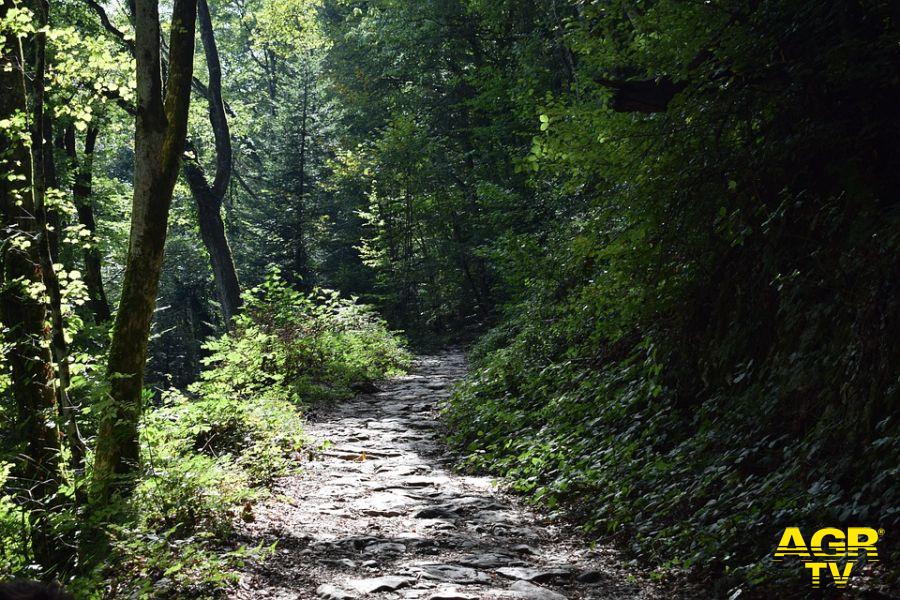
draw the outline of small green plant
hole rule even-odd
[[[105,583],[112,597],[132,597],[143,598],[179,597],[212,598],[224,597],[229,587],[236,579],[235,571],[247,557],[264,553],[262,548],[248,549],[243,547],[229,551],[221,551],[220,543],[211,533],[199,533],[189,536],[180,535],[177,527],[159,532],[140,528],[123,528],[115,529],[113,535],[113,552],[117,559],[116,570]]]
[[[26,557],[28,556],[27,537],[23,535],[26,518],[23,510],[13,502],[12,498],[4,492],[12,465],[7,463],[0,463],[0,579],[22,571],[26,566]]]
[[[169,390],[143,418],[141,431],[144,471],[132,501],[134,521],[112,529],[113,568],[105,575],[104,585],[114,596],[145,597],[166,596],[193,597],[218,597],[232,584],[234,567],[249,553],[263,550],[224,549],[235,519],[265,493],[271,480],[296,468],[304,444],[302,411],[309,404],[350,396],[352,383],[375,380],[403,371],[410,360],[400,341],[369,309],[328,290],[317,290],[309,295],[294,291],[274,271],[263,284],[245,294],[245,311],[236,318],[233,332],[206,343],[205,370],[198,381],[184,391]],[[4,522],[0,503],[0,533]]]

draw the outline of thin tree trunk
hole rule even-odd
[[[175,0],[173,7],[166,92],[164,98],[161,71],[159,8],[156,0],[136,0],[134,17],[136,34],[137,112],[135,131],[135,169],[130,241],[119,306],[114,324],[108,363],[110,381],[109,398],[101,417],[95,454],[93,489],[95,500],[102,506],[116,493],[128,495],[132,490],[139,459],[138,423],[142,409],[143,377],[147,354],[148,338],[159,286],[171,200],[185,143],[192,76],[197,0]]]
[[[49,345],[50,331],[45,325],[49,318],[49,311],[43,295],[44,276],[39,248],[46,245],[45,233],[36,217],[32,158],[18,131],[0,128],[0,171],[8,176],[0,177],[0,216],[2,228],[0,239],[0,319],[6,328],[4,338],[9,347],[6,357],[12,372],[12,390],[18,413],[16,437],[25,448],[21,477],[23,485],[20,495],[27,506],[32,509],[31,540],[35,557],[40,563],[48,566],[56,563],[57,551],[46,518],[48,505],[56,495],[59,484],[58,460],[60,445],[55,419],[56,401],[55,377]],[[0,50],[0,118],[9,119],[27,112],[22,48],[18,38],[6,34]],[[1,0],[0,20],[4,19],[15,4],[12,0]]]
[[[232,171],[232,149],[229,128],[222,95],[221,67],[207,0],[198,0],[198,22],[209,74],[208,95],[209,118],[214,133],[216,156],[216,172],[212,185],[209,184],[201,166],[196,163],[184,163],[185,176],[197,205],[199,226],[202,239],[209,255],[226,327],[230,328],[233,318],[241,308],[240,284],[221,214],[222,203],[230,183]]]
[[[189,317],[191,331],[195,339],[204,340],[215,334],[215,330],[210,324],[212,320],[211,316],[207,310],[202,298],[195,292],[191,291],[187,291],[188,301],[187,306],[187,310]],[[198,356],[200,360],[207,355],[207,351],[201,347]],[[199,364],[199,361],[193,361],[189,364]]]
[[[277,91],[277,68],[275,56],[270,50],[264,47],[263,53],[265,68],[265,74],[267,81],[268,91],[270,103],[270,111],[273,116],[277,115],[277,105],[276,101]]]
[[[38,249],[43,275],[43,279],[50,302],[50,312],[52,328],[50,344],[58,378],[56,389],[58,405],[66,430],[66,436],[71,452],[72,468],[81,468],[84,455],[84,443],[78,430],[76,412],[69,399],[68,392],[71,379],[68,358],[68,344],[65,338],[65,323],[62,311],[62,291],[54,266],[58,253],[58,228],[61,222],[55,211],[49,211],[45,203],[47,189],[55,184],[56,174],[52,151],[52,122],[49,111],[45,110],[46,33],[40,29],[35,33],[32,46],[34,70],[31,79],[32,104],[31,109],[31,150],[33,161],[33,188],[35,215],[41,234],[38,239]],[[33,7],[38,24],[42,29],[49,21],[49,3],[45,0],[34,0]]]
[[[308,129],[307,125],[309,97],[309,75],[308,70],[304,69],[300,141],[298,169],[299,167],[298,199],[296,209],[294,252],[294,268],[296,279],[302,282],[308,273],[308,257],[303,233],[306,196],[307,145]]]
[[[93,156],[99,129],[91,124],[86,131],[83,160],[78,161],[74,127],[67,128],[65,139],[65,147],[74,172],[73,194],[80,225],[94,237],[96,233],[96,223],[92,202]],[[96,323],[101,324],[111,321],[111,313],[102,278],[102,258],[100,250],[92,242],[83,252],[83,260],[85,268],[84,279],[89,299],[89,303]]]
[[[207,183],[204,173],[198,165],[185,163],[185,175],[198,209],[198,219],[201,237],[209,255],[219,299],[226,325],[230,329],[233,318],[241,308],[240,284],[221,214],[222,197],[217,197]]]
[[[43,142],[41,150],[42,154],[42,166],[45,185],[45,189],[50,188],[58,188],[58,179],[54,154],[53,139],[53,123],[51,111],[44,108],[42,131]],[[63,224],[59,211],[48,207],[46,211],[47,218],[49,251],[52,264],[60,263],[60,234]]]

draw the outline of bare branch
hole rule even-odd
[[[96,14],[104,28],[123,45],[133,57],[135,53],[135,45],[134,41],[130,39],[119,29],[112,23],[103,6],[96,0],[83,0],[92,11]]]

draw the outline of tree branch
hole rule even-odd
[[[133,58],[135,55],[135,45],[134,41],[127,38],[126,34],[116,27],[111,21],[104,7],[96,0],[83,0],[88,7],[92,10],[99,19],[104,29],[114,37]],[[209,91],[206,85],[197,78],[192,76],[192,88],[201,96],[205,99],[209,100]],[[122,103],[117,100],[117,103],[130,114],[135,115],[135,109]],[[233,117],[235,114],[231,108],[225,102],[225,110],[228,115]],[[168,62],[167,58],[163,58],[164,63]],[[112,95],[108,95],[109,98],[115,100]]]
[[[239,172],[235,171],[233,173],[233,177],[238,183],[248,194],[252,199],[259,201],[258,194],[248,185]]]
[[[96,0],[83,0],[98,17],[104,28],[123,45],[133,57],[135,53],[135,42],[127,38],[125,34],[112,23],[107,14],[103,6]]]
[[[124,99],[116,90],[106,89],[100,92],[101,96],[116,103],[119,107],[131,116],[135,116],[137,113],[135,106]]]

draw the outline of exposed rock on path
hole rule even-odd
[[[418,359],[413,374],[382,383],[379,391],[359,396],[316,418],[307,429],[316,450],[300,474],[278,480],[273,497],[253,508],[253,521],[239,525],[244,544],[277,543],[276,552],[263,561],[248,564],[233,597],[237,599],[300,599],[403,598],[433,600],[515,598],[535,600],[657,598],[663,591],[635,577],[610,548],[589,549],[569,528],[545,521],[496,489],[489,478],[464,476],[452,473],[436,432],[437,405],[448,396],[450,386],[466,372],[462,355],[450,353]]]

